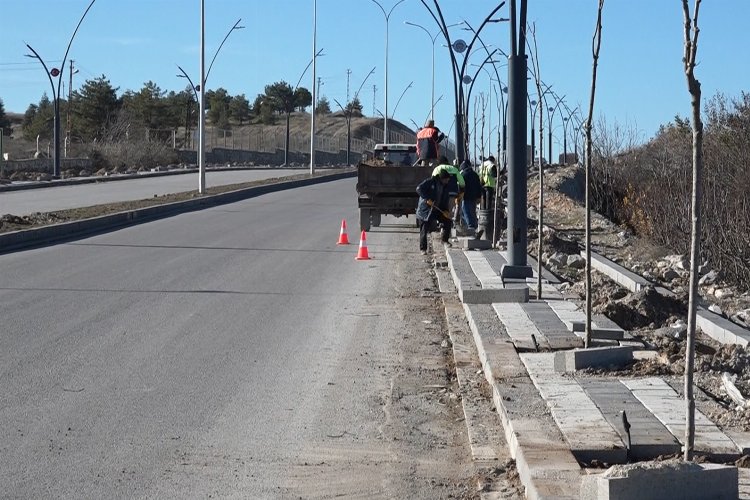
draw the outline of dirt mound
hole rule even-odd
[[[648,327],[655,327],[662,326],[670,320],[685,313],[686,305],[684,298],[674,298],[659,294],[653,287],[648,287],[638,292],[628,294],[619,299],[607,301],[594,308],[595,312],[603,314],[607,316],[624,329],[630,330]]]

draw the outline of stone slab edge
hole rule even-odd
[[[633,292],[638,292],[644,287],[652,285],[648,280],[632,272],[601,255],[591,251],[592,268],[597,270],[608,276],[614,281],[624,287]],[[581,256],[586,257],[585,251],[581,251]]]
[[[511,454],[515,459],[520,478],[526,490],[526,498],[533,499],[560,498],[578,498],[580,488],[581,468],[554,423],[531,418],[513,419],[502,395],[500,384],[533,385],[515,349],[510,341],[490,344],[481,330],[472,312],[472,307],[464,303],[464,310],[473,335],[486,378],[492,389],[494,403],[502,421]],[[556,436],[549,431],[550,426],[557,430]],[[502,351],[502,362],[498,358]],[[542,398],[536,391],[537,398]]]
[[[746,347],[750,342],[750,331],[700,306],[696,313],[696,324],[701,330],[701,331],[715,340],[724,344],[737,344]]]
[[[242,189],[194,199],[115,213],[97,217],[36,228],[5,233],[0,233],[0,253],[8,252],[64,240],[70,240],[105,232],[127,226],[138,224],[187,212],[239,201],[274,192],[357,176],[357,171],[347,171],[342,173],[328,174],[302,180],[285,181]]]
[[[750,331],[726,319],[709,311],[700,306],[697,311],[697,325],[702,331],[715,340],[724,344],[737,344],[745,347],[750,344]],[[607,275],[618,283],[635,292],[646,286],[651,285],[649,281],[600,255],[592,252],[592,267]],[[582,252],[583,257],[586,254]]]

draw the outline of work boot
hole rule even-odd
[[[476,231],[474,239],[476,240],[480,240],[484,232],[484,230],[482,229],[480,229]]]

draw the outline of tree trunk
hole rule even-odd
[[[592,284],[591,279],[591,210],[590,201],[592,161],[592,127],[595,97],[598,61],[601,44],[603,0],[599,0],[596,27],[592,43],[593,69],[588,118],[585,127],[586,142],[585,161],[585,207],[586,211],[585,224],[585,247],[586,269],[585,273],[586,291],[585,307],[586,311],[585,330],[585,348],[591,347]]]
[[[694,15],[691,22],[688,0],[683,0],[684,36],[684,68],[691,100],[692,150],[692,176],[691,233],[688,322],[685,373],[686,426],[685,433],[684,460],[690,462],[693,458],[695,429],[695,404],[693,386],[693,377],[695,348],[696,310],[699,298],[697,292],[698,270],[700,249],[703,152],[703,125],[700,112],[701,94],[701,85],[694,75],[699,30],[698,25],[698,17],[701,0],[695,0]]]

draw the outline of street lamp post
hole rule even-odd
[[[286,112],[286,123],[285,142],[284,165],[287,166],[289,165],[288,158],[289,153],[290,135],[290,112]],[[325,54],[322,53],[324,49],[322,47],[315,55],[307,65],[301,74],[297,82],[292,90],[294,96],[304,76],[309,68],[313,63],[314,59]],[[315,104],[313,101],[311,104],[313,114],[315,111]]]
[[[198,190],[199,194],[205,194],[206,189],[205,180],[205,92],[206,81],[209,75],[216,57],[229,36],[233,31],[245,27],[239,26],[241,18],[233,25],[225,36],[215,53],[209,66],[208,71],[205,70],[205,0],[201,0],[200,7],[200,53],[199,60],[200,82],[197,90],[199,93],[198,97],[199,109],[199,138],[198,153],[199,183]],[[188,79],[195,92],[197,87]],[[187,74],[180,68],[184,76],[187,78]]]
[[[508,207],[507,232],[508,264],[502,267],[501,274],[503,278],[527,278],[533,275],[531,267],[527,265],[527,212],[526,136],[527,66],[526,56],[527,0],[520,0],[520,12],[517,17],[516,0],[510,0],[510,55],[508,59],[509,115],[508,137],[509,141],[508,176]]]
[[[566,109],[570,111],[568,116],[564,116],[563,119],[564,136],[563,138],[564,160],[564,164],[567,165],[567,129],[568,123],[571,123],[573,116],[578,108],[577,107],[571,111],[566,105]]]
[[[359,98],[358,96],[367,79],[376,71],[374,66],[367,75],[356,92],[351,102],[347,103],[347,108],[345,109],[334,97],[334,101],[344,113],[347,121],[347,165],[351,166],[351,162],[350,158],[351,152],[351,121],[353,109],[350,103]]]
[[[81,17],[70,39],[59,70],[55,67],[50,70],[36,51],[28,44],[25,45],[34,55],[27,54],[26,57],[36,58],[42,65],[49,80],[52,90],[54,115],[53,134],[54,147],[53,168],[53,178],[60,178],[60,113],[59,104],[62,81],[65,65],[73,40],[84,19],[96,0],[92,0]],[[53,81],[53,77],[57,77],[57,87]]]
[[[555,106],[547,106],[548,116],[548,150],[549,162],[550,166],[553,162],[552,147],[552,123],[555,113],[559,106],[563,103],[565,96],[559,98],[552,92],[553,97],[555,98],[556,102]]]
[[[316,75],[317,46],[317,0],[314,0],[313,5],[313,36],[312,59],[312,65],[313,69],[312,78],[312,99],[310,145],[310,176],[314,175],[315,167],[315,115],[316,91],[315,87]]]
[[[430,119],[434,120],[434,108],[436,104],[435,97],[435,44],[436,40],[443,32],[438,32],[433,35],[423,26],[419,24],[406,21],[404,21],[404,24],[420,28],[427,34],[431,41],[432,45],[432,65],[431,88],[431,92]],[[454,23],[445,27],[448,28],[458,25],[462,23]]]
[[[385,36],[385,69],[384,73],[385,83],[385,104],[384,127],[384,143],[389,143],[388,136],[388,56],[389,34],[389,24],[390,16],[397,6],[404,2],[406,0],[399,0],[387,13],[381,4],[376,0],[370,0],[380,8],[384,16],[386,25]]]

